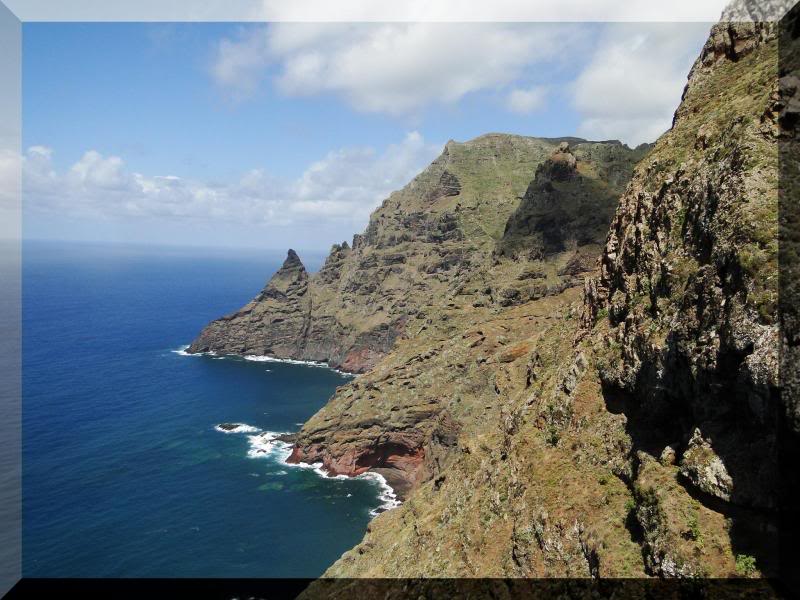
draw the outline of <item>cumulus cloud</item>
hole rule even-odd
[[[441,146],[427,144],[419,133],[412,132],[400,143],[391,145],[380,155],[371,148],[344,149],[333,152],[308,167],[300,178],[291,185],[293,199],[291,211],[312,217],[319,214],[331,216],[354,218],[359,221],[364,221],[372,209],[391,192],[404,186],[441,151]]]
[[[530,114],[544,107],[546,98],[547,90],[544,86],[536,86],[526,89],[513,89],[508,95],[506,101],[506,107],[511,111],[520,114]]]
[[[336,96],[358,111],[403,116],[416,113],[429,106],[453,105],[469,94],[488,90],[502,93],[504,109],[523,116],[544,108],[548,93],[566,92],[579,119],[578,135],[594,139],[616,138],[631,144],[652,141],[668,128],[691,65],[708,34],[708,23],[625,23],[600,25],[544,23],[424,23],[277,23],[240,29],[239,35],[219,42],[211,71],[217,83],[239,100],[255,93],[266,79],[281,93],[292,98],[328,94]],[[538,80],[549,74],[553,80],[541,85],[531,85],[533,72]],[[578,73],[565,83],[563,73]]]
[[[577,134],[594,139],[616,138],[633,145],[643,142],[651,142],[670,127],[673,113],[679,103],[689,70],[708,34],[709,25],[692,23],[658,23],[646,25],[634,25],[624,24],[608,26],[591,59],[572,85],[574,106],[582,118]]]
[[[137,217],[173,220],[197,220],[273,226],[312,222],[318,225],[333,222],[351,224],[354,229],[364,225],[370,212],[392,191],[401,187],[426,166],[441,150],[441,145],[428,144],[418,132],[412,132],[380,153],[372,148],[345,148],[333,151],[311,165],[295,180],[287,180],[273,176],[261,168],[245,172],[236,182],[224,184],[207,183],[173,176],[146,175],[128,170],[122,158],[115,156],[105,156],[94,150],[87,151],[75,164],[61,173],[53,168],[51,149],[41,146],[30,147],[22,159],[24,196],[26,211],[81,218],[128,219]]]
[[[229,90],[234,99],[241,100],[253,95],[257,90],[263,75],[263,70],[271,60],[266,36],[249,34],[242,32],[237,40],[222,39],[219,43],[216,50],[216,56],[211,68],[213,78],[221,86]]]
[[[279,23],[245,30],[235,39],[221,40],[211,70],[216,82],[238,96],[253,92],[269,67],[277,90],[289,96],[307,96],[323,93],[335,94],[360,111],[399,115],[412,113],[431,104],[452,104],[471,92],[506,87],[537,63],[561,59],[560,48],[576,45],[580,41],[579,26],[547,24],[469,23],[437,23],[343,24]]]

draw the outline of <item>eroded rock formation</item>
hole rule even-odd
[[[780,452],[797,446],[798,408],[787,388],[796,389],[797,308],[785,303],[797,286],[777,268],[797,260],[797,210],[779,211],[779,146],[797,138],[797,73],[778,69],[778,28],[770,22],[716,24],[692,71],[672,127],[653,147],[631,150],[619,144],[488,135],[464,144],[449,143],[440,157],[407,187],[387,199],[351,246],[335,246],[323,270],[307,279],[291,266],[269,311],[297,315],[284,332],[304,330],[303,345],[293,356],[350,364],[366,372],[345,386],[296,434],[291,461],[321,461],[331,472],[353,474],[374,468],[402,487],[405,504],[374,519],[363,541],[327,570],[327,577],[707,577],[775,575],[780,565],[779,518],[797,478],[787,478]],[[220,326],[235,339],[255,307]],[[310,326],[300,327],[305,297],[310,297]],[[800,26],[786,30],[791,45]]]
[[[355,235],[352,244],[334,245],[320,272],[308,275],[294,251],[263,291],[243,308],[208,325],[187,351],[262,355],[327,362],[332,366],[359,373],[374,367],[403,336],[410,336],[428,325],[424,312],[446,300],[457,307],[485,312],[498,304],[507,306],[561,291],[565,285],[574,285],[588,258],[577,249],[592,243],[595,254],[602,240],[595,230],[607,229],[612,210],[608,187],[618,190],[627,180],[637,159],[647,148],[632,150],[616,142],[588,142],[573,137],[568,142],[491,133],[465,143],[448,142],[441,155],[404,189],[391,195],[373,214],[364,233]],[[539,241],[518,236],[513,245],[529,258],[496,260],[496,245],[507,244],[511,234],[503,236],[512,214],[531,201],[542,224],[558,221],[570,224],[570,231],[544,254]],[[550,196],[536,183],[561,161],[575,160],[577,155],[578,182]],[[516,278],[521,269],[538,268],[544,276],[534,283]],[[586,222],[573,223],[561,213],[584,209]]]
[[[725,23],[715,26],[692,71],[672,128],[637,166],[618,201],[600,252],[599,271],[591,272],[582,291],[573,287],[504,304],[502,291],[491,315],[428,310],[454,327],[434,326],[399,344],[374,370],[358,378],[359,389],[342,391],[303,428],[297,443],[325,427],[334,432],[358,412],[360,420],[406,428],[411,411],[425,410],[413,430],[424,435],[424,470],[404,505],[375,519],[363,542],[329,568],[327,576],[638,577],[649,575],[669,578],[776,575],[781,562],[779,509],[786,507],[786,462],[779,454],[796,442],[795,407],[780,375],[796,342],[788,342],[781,362],[779,339],[798,339],[781,325],[779,306],[779,144],[796,138],[792,73],[779,72],[777,30],[775,23]],[[585,272],[577,236],[569,231],[580,211],[558,211],[558,227],[539,227],[541,206],[565,207],[558,194],[581,178],[581,160],[572,142],[542,163],[496,248],[498,262],[512,255],[525,263],[516,280],[532,286],[550,277],[547,264],[526,254],[545,257],[566,239],[575,246],[558,268],[562,274]],[[448,445],[433,445],[434,415],[447,414],[456,431]]]

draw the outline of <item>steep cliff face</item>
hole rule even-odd
[[[454,273],[446,294],[417,297],[398,348],[363,378],[339,390],[326,407],[306,423],[298,435],[290,462],[322,462],[328,472],[352,475],[377,468],[403,491],[432,476],[436,469],[431,457],[438,455],[438,438],[452,439],[461,425],[451,417],[454,409],[450,406],[461,380],[473,394],[485,383],[488,356],[479,357],[492,344],[484,344],[486,326],[473,334],[465,334],[471,327],[492,321],[503,310],[535,300],[561,297],[564,291],[583,284],[582,275],[592,270],[602,243],[599,231],[607,231],[613,210],[611,195],[628,181],[636,160],[647,152],[649,145],[633,150],[617,142],[589,143],[574,139],[551,145],[545,159],[540,163],[519,204],[507,207],[508,216],[499,239],[473,248]],[[468,336],[467,349],[480,355],[454,363],[452,344],[453,335],[461,346]],[[513,362],[529,351],[530,344],[513,347],[501,362]],[[494,159],[498,153],[484,143],[473,150],[480,161],[489,148]],[[440,178],[432,177],[436,197],[441,197]],[[450,193],[454,195],[451,171],[447,177]],[[473,373],[468,365],[477,361],[478,366]],[[501,346],[507,336],[498,334]],[[517,331],[530,329],[527,323]]]
[[[309,276],[298,256],[293,250],[289,250],[287,257],[281,267],[273,276],[262,291],[250,302],[239,310],[210,323],[189,348],[189,352],[204,352],[211,351],[235,354],[265,354],[298,358],[297,339],[303,339],[310,324],[311,298],[309,291]]]
[[[730,542],[745,554],[757,554],[761,567],[774,569],[777,552],[777,513],[781,480],[778,439],[783,415],[779,374],[778,263],[778,140],[795,134],[773,111],[778,85],[777,23],[717,24],[693,68],[671,131],[663,137],[634,176],[615,216],[601,260],[601,276],[588,283],[584,324],[598,323],[594,331],[600,381],[607,404],[625,415],[635,457],[630,467],[638,494],[647,496],[649,515],[640,509],[636,515],[646,537],[646,565],[656,574],[697,574],[700,563],[682,553],[674,542],[681,533],[651,515],[666,512],[671,497],[639,471],[651,472],[646,457],[669,452],[678,483],[699,502],[731,518]]]
[[[620,203],[601,260],[601,277],[589,283],[585,321],[591,322],[602,312],[608,315],[600,377],[608,395],[614,395],[651,445],[677,443],[682,475],[697,488],[722,500],[766,508],[776,508],[774,458],[778,395],[778,157],[777,138],[784,133],[771,121],[768,110],[777,81],[777,50],[773,24],[751,24],[716,26],[692,72],[671,132],[665,135],[634,178]]]
[[[508,220],[503,237],[498,246],[498,254],[519,258],[538,259],[562,252],[573,247],[577,254],[591,256],[592,264],[596,258],[597,249],[605,240],[609,223],[636,164],[652,147],[645,143],[634,151],[621,144],[578,145],[573,149],[565,140],[547,160],[540,164],[517,209]]]
[[[594,229],[606,228],[611,216],[607,187],[624,185],[643,149],[632,150],[616,142],[588,142],[573,137],[561,152],[558,145],[567,141],[489,134],[462,144],[450,141],[439,158],[402,190],[391,195],[372,215],[365,233],[354,236],[352,244],[335,245],[320,272],[308,276],[294,252],[260,295],[240,310],[208,325],[187,351],[271,355],[275,357],[321,361],[352,372],[364,372],[378,363],[403,336],[412,336],[429,324],[424,311],[443,302],[462,309],[486,313],[499,304],[507,306],[552,293],[579,281],[574,277],[585,268],[586,258],[576,250],[590,242],[600,247]],[[539,217],[545,220],[571,202],[568,211],[580,206],[600,206],[590,223],[576,225],[557,246],[542,252],[538,241],[517,236],[514,246],[524,257],[508,257],[494,251],[509,237],[502,234],[521,203],[544,203],[542,190],[529,188],[538,166],[558,160],[559,152],[572,156],[577,156],[576,187],[562,192],[537,208]]]
[[[328,569],[326,576],[699,577],[774,575],[779,561],[778,526],[781,480],[779,449],[786,431],[792,434],[796,406],[790,404],[779,375],[778,214],[779,141],[795,139],[794,95],[798,87],[783,74],[779,84],[777,28],[774,23],[722,23],[716,26],[692,71],[673,126],[637,166],[620,200],[600,253],[599,269],[581,289],[569,286],[507,305],[497,301],[490,313],[451,311],[446,304],[425,311],[433,323],[399,344],[376,368],[343,388],[300,432],[294,456],[321,460],[335,470],[348,464],[402,470],[413,489],[402,506],[375,518],[362,542]],[[507,287],[503,261],[513,256],[527,265],[570,243],[579,250],[581,236],[570,229],[580,223],[581,211],[556,210],[557,234],[541,225],[553,217],[538,210],[553,204],[581,170],[578,151],[559,148],[542,164],[495,246],[500,288]],[[392,435],[388,462],[373,459]]]

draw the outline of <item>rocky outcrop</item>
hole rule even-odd
[[[437,185],[433,187],[427,195],[427,199],[430,201],[434,201],[442,197],[453,196],[458,196],[461,192],[461,184],[457,177],[448,171],[446,170],[442,172]]]
[[[247,355],[268,355],[301,358],[305,338],[310,324],[311,300],[309,293],[309,275],[294,250],[289,250],[283,265],[273,276],[262,291],[250,302],[238,311],[214,321],[206,327],[188,349],[189,353],[195,353],[212,351],[216,352]]]
[[[407,431],[388,430],[375,437],[366,436],[359,430],[354,430],[350,436],[344,435],[334,444],[324,436],[321,442],[294,446],[292,453],[287,460],[290,464],[303,463],[321,463],[325,471],[331,475],[340,475],[355,476],[371,470],[383,474],[391,483],[400,497],[405,496],[408,490],[426,477],[425,465],[424,434],[420,428]]]
[[[705,493],[730,502],[733,489],[733,481],[720,457],[713,450],[710,441],[703,438],[700,430],[696,428],[688,442],[681,460],[680,473],[698,489]]]
[[[633,177],[615,215],[601,259],[601,276],[588,282],[584,325],[594,328],[604,397],[626,415],[633,449],[657,456],[668,444],[678,449],[678,481],[701,503],[734,517],[732,545],[753,550],[766,568],[777,552],[776,518],[782,480],[779,457],[783,413],[779,367],[778,262],[778,140],[789,133],[783,125],[763,127],[777,82],[777,25],[770,22],[716,24],[693,69],[671,131],[663,137]]]
[[[355,235],[351,244],[335,244],[319,273],[308,275],[294,252],[259,295],[239,311],[210,323],[192,343],[187,351],[269,355],[284,358],[324,361],[337,368],[359,373],[372,369],[400,340],[429,325],[420,313],[443,302],[471,311],[515,304],[560,291],[575,283],[587,259],[575,256],[569,241],[545,255],[528,252],[535,264],[544,263],[545,279],[534,285],[513,282],[526,261],[510,257],[499,259],[492,253],[511,215],[517,210],[523,190],[530,187],[538,166],[570,159],[572,147],[580,158],[581,208],[605,205],[607,192],[595,193],[608,172],[626,181],[641,150],[633,151],[618,143],[593,142],[572,138],[570,147],[563,141],[497,134],[489,134],[462,144],[450,141],[438,158],[406,187],[392,195],[374,212],[364,233]],[[561,219],[559,204],[551,203],[536,209],[542,221]],[[610,210],[587,210],[595,226],[604,229],[610,219]]]
[[[539,166],[517,209],[508,220],[503,236],[498,244],[497,253],[502,256],[525,257],[531,260],[541,259],[571,249],[594,258],[605,236],[619,197],[626,186],[634,166],[649,150],[650,145],[644,145],[632,150],[618,142],[588,147],[577,145],[574,149],[565,141]]]
[[[775,509],[778,483],[776,434],[779,409],[777,283],[778,171],[776,134],[762,129],[760,119],[769,104],[777,70],[776,27],[768,22],[716,25],[693,70],[672,129],[659,143],[641,168],[637,170],[616,214],[601,258],[601,276],[589,285],[585,323],[608,311],[608,330],[603,340],[605,357],[599,373],[608,395],[624,395],[630,417],[645,445],[678,440],[685,451],[682,470],[686,481],[700,491],[737,504]],[[699,437],[698,429],[712,438],[714,449]]]
[[[492,257],[495,270],[482,295],[474,293],[471,273],[456,288],[470,293],[476,310],[469,313],[456,303],[425,307],[408,322],[415,324],[376,368],[340,391],[300,432],[296,447],[319,449],[393,430],[416,440],[423,453],[414,488],[403,505],[373,520],[364,541],[329,568],[327,576],[404,577],[627,577],[700,578],[776,574],[780,561],[777,512],[794,480],[779,468],[795,419],[780,373],[797,342],[791,306],[780,315],[778,289],[779,144],[796,138],[791,106],[796,89],[788,72],[778,72],[776,28],[770,23],[725,23],[715,26],[691,74],[672,127],[624,179],[610,168],[596,180],[619,186],[616,201],[609,190],[611,225],[604,233],[579,221],[583,212],[570,206],[588,173],[577,143],[552,147],[496,239]],[[447,445],[434,444],[437,418],[446,413],[455,427]],[[583,230],[598,249],[600,270],[594,270],[580,241]],[[583,291],[570,278],[588,275]],[[779,356],[780,338],[788,349]]]

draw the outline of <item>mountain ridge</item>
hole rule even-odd
[[[267,296],[259,296],[239,310],[210,323],[188,348],[189,353],[210,352],[268,355],[281,358],[321,361],[348,371],[363,372],[374,366],[406,332],[407,322],[424,306],[435,304],[441,297],[464,295],[450,285],[455,278],[462,289],[471,285],[472,304],[495,304],[486,272],[499,266],[496,248],[508,219],[519,204],[539,164],[547,162],[559,145],[573,143],[572,149],[590,169],[621,161],[623,174],[632,170],[633,159],[647,152],[647,146],[632,150],[617,142],[591,142],[575,138],[545,138],[489,133],[463,143],[449,141],[438,158],[401,190],[392,194],[374,211],[364,232],[353,236],[352,244],[334,244],[321,269],[280,305]],[[521,284],[498,291],[507,305],[556,288],[565,274],[550,273],[549,287],[540,285],[536,292]],[[288,343],[285,331],[295,331],[295,343]],[[606,206],[602,212],[609,221],[612,207]],[[515,266],[504,263],[503,268],[510,271]],[[284,277],[281,270],[274,277]]]
[[[342,389],[298,434],[295,451],[323,460],[386,434],[391,428],[426,439],[411,492],[402,506],[374,519],[363,541],[325,572],[325,577],[634,577],[689,578],[775,576],[781,567],[779,505],[785,480],[780,451],[798,432],[787,427],[782,413],[792,411],[778,372],[778,141],[796,137],[796,119],[786,115],[795,86],[778,84],[777,25],[760,23],[722,23],[714,27],[691,73],[673,126],[638,165],[620,198],[594,268],[581,290],[574,287],[502,309],[448,331],[442,327],[402,342],[373,370]]]
[[[798,428],[781,377],[778,251],[779,141],[796,139],[796,86],[779,68],[776,23],[717,23],[691,71],[671,128],[651,147],[632,150],[621,145],[486,134],[466,145],[450,142],[431,166],[383,203],[351,246],[337,245],[317,278],[364,306],[389,306],[357,335],[369,334],[374,324],[397,325],[390,343],[362,340],[357,360],[333,362],[362,370],[296,433],[290,462],[321,462],[330,473],[380,472],[403,493],[404,504],[373,519],[363,540],[327,570],[324,577],[475,577],[698,578],[776,576],[783,560],[778,536],[785,481],[779,450],[797,443]],[[320,313],[319,328],[341,326],[335,301]],[[331,302],[321,291],[311,297]],[[788,28],[793,42],[800,28]]]

